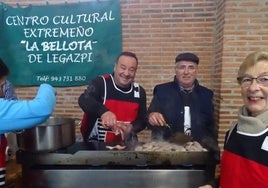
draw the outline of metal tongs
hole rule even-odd
[[[165,127],[169,128],[170,129],[171,128],[169,124],[165,123],[164,126]]]

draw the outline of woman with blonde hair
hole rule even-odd
[[[241,65],[238,72],[238,77],[237,79],[241,89],[241,93],[244,105],[239,109],[238,120],[234,127],[229,131],[227,132],[224,147],[221,163],[221,169],[220,188],[253,188],[268,187],[268,109],[268,51],[257,51],[248,55]]]

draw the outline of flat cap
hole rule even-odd
[[[175,63],[179,62],[180,61],[189,61],[193,62],[197,64],[199,64],[199,58],[195,54],[187,52],[188,53],[182,53],[178,55],[175,59]]]

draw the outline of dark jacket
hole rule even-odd
[[[154,95],[151,103],[148,109],[147,116],[152,112],[158,112],[163,114],[165,120],[170,127],[151,126],[148,122],[148,128],[152,130],[152,139],[157,140],[161,139],[168,140],[171,136],[177,132],[184,132],[184,106],[186,105],[190,107],[191,123],[191,136],[192,140],[197,141],[204,147],[208,149],[212,157],[211,164],[206,166],[206,183],[211,185],[213,188],[217,187],[217,181],[214,180],[215,170],[215,165],[219,162],[220,154],[217,139],[217,133],[214,121],[214,108],[212,100],[213,98],[213,92],[207,88],[200,85],[196,79],[195,85],[192,91],[188,93],[182,90],[181,89],[177,80],[175,77],[173,82],[166,83],[155,86],[153,93]]]
[[[165,140],[169,139],[172,134],[176,132],[184,132],[184,107],[186,102],[183,92],[180,88],[178,81],[175,77],[173,82],[166,83],[155,86],[153,94],[154,94],[152,101],[148,109],[148,114],[151,112],[158,112],[162,113],[166,121],[170,125],[171,129],[164,127],[159,127],[148,125],[148,126],[152,131],[152,138],[157,139],[161,138]],[[195,86],[191,92],[187,94],[188,96],[188,106],[190,106],[191,122],[191,133],[192,139],[201,143],[205,140],[212,141],[217,143],[217,137],[216,130],[214,122],[214,109],[212,101],[213,96],[213,92],[207,88],[200,85],[196,79]]]

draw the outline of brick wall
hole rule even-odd
[[[174,75],[173,65],[175,56],[180,52],[187,51],[191,51],[195,53],[200,57],[199,74],[198,78],[201,84],[213,89],[215,93],[214,104],[215,102],[215,119],[219,128],[219,136],[220,146],[222,146],[224,135],[226,131],[235,121],[238,108],[242,104],[238,85],[236,83],[236,74],[238,67],[243,59],[248,53],[260,48],[264,48],[267,46],[268,34],[268,17],[267,12],[268,6],[268,0],[243,1],[235,0],[197,0],[121,0],[122,25],[123,41],[123,49],[132,51],[136,53],[140,63],[136,79],[146,90],[148,98],[146,102],[150,103],[153,88],[156,84],[166,82],[172,80]],[[86,86],[75,87],[57,88],[57,105],[53,115],[66,117],[81,118],[82,112],[77,103],[77,99],[86,87]],[[3,0],[3,2],[16,7],[18,2],[21,6],[25,6],[29,4],[37,5],[79,2],[67,0],[63,1],[57,0],[28,0],[24,1],[16,0]],[[18,94],[21,99],[31,99],[34,95],[36,91],[37,87],[22,87],[16,89]],[[150,135],[149,131],[145,131],[140,134],[141,140],[147,140]]]

